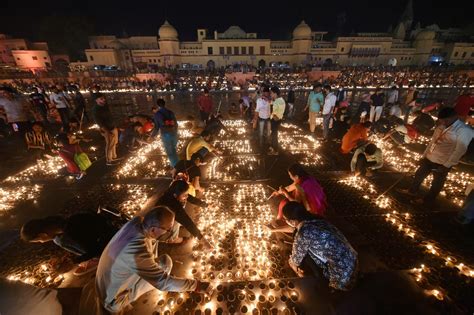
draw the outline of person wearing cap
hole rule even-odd
[[[432,203],[441,191],[443,187],[450,169],[457,164],[463,155],[465,154],[474,134],[473,130],[468,126],[458,119],[456,112],[453,108],[444,108],[439,111],[437,124],[431,140],[424,153],[420,165],[416,171],[412,185],[408,190],[400,190],[400,192],[414,196],[418,196],[419,189],[424,180],[429,174],[433,174],[433,179],[428,194],[422,199],[416,199],[414,202],[418,204],[427,203]]]
[[[197,101],[199,110],[200,117],[202,122],[205,124],[209,118],[213,108],[213,103],[212,99],[209,94],[209,90],[206,88],[204,88],[203,93],[204,94],[200,95]]]
[[[150,210],[143,215],[135,217],[121,228],[108,244],[101,255],[96,275],[96,289],[100,305],[108,311],[118,315],[130,308],[132,303],[148,292],[157,289],[161,291],[180,292],[190,291],[199,292],[207,292],[210,287],[209,283],[191,279],[181,278],[171,275],[173,261],[169,255],[158,255],[158,238],[172,230],[175,220],[175,214],[166,207],[160,206]]]
[[[271,97],[272,101],[271,106],[272,104],[271,123],[271,142],[269,154],[272,155],[278,155],[279,146],[278,141],[278,130],[284,115],[286,104],[284,100],[280,95],[280,89],[274,85],[270,90]]]
[[[474,89],[470,89],[463,94],[458,97],[454,108],[457,113],[459,117],[462,121],[466,121],[471,111],[474,110]]]

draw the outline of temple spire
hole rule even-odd
[[[406,30],[412,29],[411,28],[414,18],[413,1],[414,0],[409,0],[400,18],[400,22],[404,24]]]

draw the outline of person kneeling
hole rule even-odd
[[[356,175],[371,176],[371,171],[379,169],[383,166],[383,157],[382,150],[374,144],[370,143],[369,144],[359,147],[355,152],[351,161],[351,172],[355,172]]]
[[[150,210],[142,216],[137,216],[122,227],[109,243],[101,255],[96,276],[96,288],[100,304],[104,308],[111,313],[119,313],[131,308],[131,303],[138,300],[145,293],[157,289],[161,291],[182,292],[186,291],[207,292],[211,289],[209,283],[191,279],[184,279],[170,275],[174,263],[169,255],[158,256],[158,238],[162,235],[169,232],[174,226],[175,214],[166,207],[157,207]]]
[[[308,273],[306,266],[305,267],[302,261],[309,262],[311,268],[322,269],[324,277],[328,279],[330,287],[339,290],[350,290],[356,282],[358,271],[358,255],[345,237],[337,228],[321,217],[311,214],[299,203],[291,201],[283,209],[283,215],[288,225],[292,227],[296,232],[292,248],[292,253],[289,259],[289,265],[300,277]]]
[[[165,206],[174,213],[176,219],[172,228],[169,232],[160,236],[159,241],[176,244],[185,244],[191,239],[179,236],[180,227],[183,226],[193,237],[197,238],[202,245],[208,249],[212,247],[210,243],[206,239],[186,211],[185,208],[188,201],[193,204],[200,207],[207,207],[207,203],[189,194],[190,186],[191,185],[184,180],[180,179],[172,182],[170,186],[158,199],[155,204],[156,207],[161,206]]]
[[[107,222],[106,218],[94,213],[78,213],[66,218],[59,216],[50,216],[45,218],[30,220],[22,226],[20,233],[21,239],[27,242],[34,243],[44,243],[52,241],[58,246],[71,253],[77,256],[76,262],[80,262],[79,267],[74,273],[81,274],[94,270],[98,261],[93,259],[99,257],[105,247],[117,230],[117,229]],[[83,232],[87,230],[87,234]]]

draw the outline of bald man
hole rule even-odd
[[[209,283],[190,279],[183,279],[170,275],[173,264],[171,257],[167,255],[158,256],[158,238],[172,229],[175,219],[174,213],[167,208],[159,206],[150,210],[142,217],[136,217],[122,227],[119,231],[111,240],[101,255],[96,277],[96,286],[101,306],[113,314],[119,313],[129,308],[131,303],[135,301],[142,295],[149,291],[156,289],[163,291],[181,292],[185,291],[206,292],[209,288]]]

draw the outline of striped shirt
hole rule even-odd
[[[45,146],[50,146],[51,142],[51,140],[49,134],[45,131],[39,133],[33,132],[35,131],[25,132],[25,138],[28,148],[33,147],[45,149],[47,147]]]

